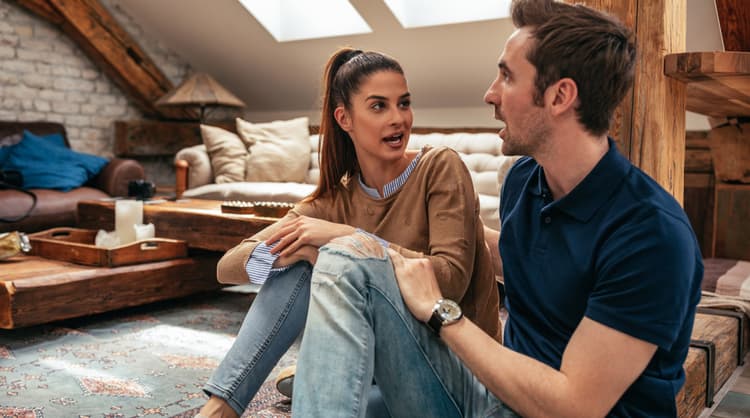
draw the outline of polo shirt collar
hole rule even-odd
[[[581,222],[587,222],[594,214],[607,200],[627,174],[631,166],[630,162],[618,152],[616,144],[612,138],[608,138],[609,149],[589,174],[567,195],[561,199],[550,204],[550,208],[554,208]],[[533,195],[541,196],[550,192],[541,166],[537,166],[535,175],[536,179],[532,179],[529,190]]]

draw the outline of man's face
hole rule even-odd
[[[486,103],[493,105],[495,118],[504,121],[506,126],[500,132],[500,136],[503,140],[502,151],[505,155],[528,155],[533,157],[545,142],[549,132],[549,124],[544,107],[534,104],[536,68],[527,60],[526,55],[530,44],[534,41],[528,28],[522,28],[515,31],[508,40],[498,62],[498,76],[489,87],[484,98]]]

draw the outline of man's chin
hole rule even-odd
[[[518,147],[514,146],[510,140],[504,140],[502,144],[501,151],[503,155],[508,156],[510,156],[523,155],[519,153]]]

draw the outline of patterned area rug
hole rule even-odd
[[[82,417],[194,417],[207,398],[201,389],[232,343],[252,299],[251,294],[226,291],[214,293],[18,330],[0,330],[0,416],[32,418]],[[242,417],[290,417],[290,401],[274,389],[273,380],[279,369],[293,363],[298,349],[296,345],[283,357]]]

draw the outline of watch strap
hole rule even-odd
[[[443,320],[440,315],[438,309],[434,309],[431,316],[428,321],[427,324],[430,328],[435,334],[440,335],[440,331],[443,324]]]

